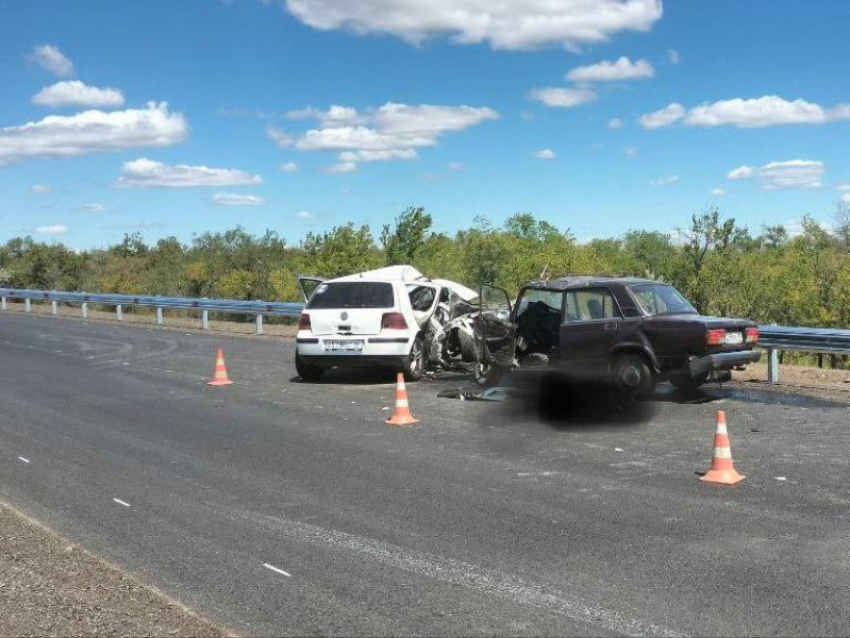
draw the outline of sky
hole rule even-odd
[[[423,206],[433,217],[436,231],[454,233],[483,216],[496,225],[518,212],[534,214],[585,241],[638,229],[668,232],[687,225],[691,215],[713,206],[756,232],[765,224],[797,224],[804,214],[828,224],[841,201],[850,204],[850,82],[848,78],[850,2],[793,0],[509,0],[487,3],[465,0],[0,0],[0,242],[23,234],[85,250],[119,242],[125,233],[139,232],[149,241],[172,235],[187,243],[196,234],[242,226],[254,234],[274,229],[291,244],[344,223],[369,224],[376,233],[408,206]]]

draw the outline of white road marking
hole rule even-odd
[[[783,482],[787,480],[787,478],[782,476],[778,476],[780,477],[776,477],[774,478],[778,481],[782,481]]]
[[[263,563],[263,567],[272,571],[283,575],[287,577],[291,578],[291,574],[281,569],[267,563]]]
[[[623,448],[615,447],[614,450],[616,452],[623,452],[624,450]]]
[[[113,498],[113,501],[125,507],[130,507],[130,504],[117,498]]]
[[[457,560],[414,550],[376,540],[278,517],[230,510],[229,515],[253,519],[278,534],[299,542],[308,542],[353,552],[390,567],[456,585],[563,616],[617,633],[632,636],[655,635],[672,636],[683,635],[665,627],[641,619],[621,603],[616,610],[599,607],[579,594],[574,594],[556,590],[498,571],[480,567]],[[266,568],[275,569],[266,563]]]
[[[19,455],[18,459],[26,464],[30,464],[31,462],[30,460],[24,457],[20,456]]]

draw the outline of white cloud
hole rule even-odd
[[[59,235],[63,235],[67,233],[69,229],[64,225],[58,224],[56,225],[51,225],[39,227],[35,229],[35,233],[41,235],[51,235],[55,236]]]
[[[408,160],[418,158],[418,148],[435,146],[444,134],[461,131],[499,116],[494,110],[486,107],[419,105],[388,103],[380,107],[359,112],[351,107],[334,106],[326,111],[310,108],[288,113],[290,119],[318,119],[318,126],[295,137],[278,129],[270,129],[268,133],[278,145],[311,152],[324,151],[338,153],[338,163],[324,171],[334,173],[353,172],[361,162]]]
[[[679,182],[679,177],[675,175],[656,179],[650,181],[649,184],[653,186],[663,187],[673,185]]]
[[[330,174],[342,174],[355,172],[357,169],[357,164],[354,162],[341,162],[325,168],[323,172]]]
[[[752,167],[743,165],[732,170],[726,175],[729,180],[735,180],[744,179],[752,177],[755,171]]]
[[[210,168],[205,166],[195,166],[181,165],[169,166],[162,163],[145,158],[141,158],[123,163],[117,185],[124,187],[158,187],[175,188],[198,187],[214,187],[262,184],[262,178],[244,171],[233,169]]]
[[[296,213],[296,217],[300,220],[305,221],[313,220],[316,216],[314,214],[306,210]]]
[[[256,196],[222,192],[220,193],[216,193],[212,198],[212,200],[215,204],[223,206],[253,206],[265,204],[266,199]]]
[[[633,62],[625,55],[615,61],[602,61],[592,65],[576,67],[567,73],[566,78],[571,81],[578,82],[593,82],[616,81],[651,78],[656,74],[653,67],[645,58]]]
[[[279,170],[285,173],[291,173],[296,172],[300,169],[297,163],[290,161],[280,165]]]
[[[747,166],[742,166],[730,172],[727,177],[731,180],[748,179],[757,179],[762,190],[801,189],[822,188],[822,179],[825,172],[825,166],[822,162],[816,161],[795,159],[781,162],[771,162],[759,168],[754,168]]]
[[[68,77],[74,75],[74,69],[72,61],[62,54],[58,47],[51,45],[38,45],[28,57],[32,61],[51,73],[60,77]]]
[[[39,194],[47,194],[52,192],[52,188],[50,186],[42,184],[35,184],[30,189],[32,193]]]
[[[718,187],[711,190],[710,193],[713,197],[721,197],[725,195],[726,195],[726,191],[723,189]]]
[[[669,62],[674,65],[679,65],[681,62],[681,58],[680,53],[676,50],[670,48],[667,52],[667,57]]]
[[[87,204],[82,207],[84,211],[91,213],[102,213],[106,211],[106,208],[102,203],[93,203]]]
[[[609,120],[606,126],[610,129],[614,130],[619,129],[623,127],[623,121],[619,118],[614,118]]]
[[[466,169],[465,164],[458,162],[451,162],[447,164],[447,168],[450,170],[455,171],[462,171]]]
[[[32,102],[37,105],[53,107],[77,106],[106,107],[118,107],[124,105],[124,98],[121,92],[112,88],[101,88],[89,86],[77,80],[59,82],[43,89],[32,98]]]
[[[182,114],[169,112],[167,103],[149,103],[146,108],[107,112],[91,110],[68,116],[49,116],[35,122],[0,129],[0,167],[30,159],[50,157],[70,157],[96,152],[108,152],[141,147],[165,147],[181,142],[188,134],[188,126]]]
[[[597,94],[592,89],[585,87],[569,88],[557,87],[535,88],[529,94],[529,98],[533,100],[538,101],[550,107],[565,108],[570,108],[591,102],[597,98]]]
[[[840,104],[832,108],[828,108],[800,99],[789,101],[775,95],[770,95],[759,98],[747,99],[738,98],[703,104],[686,111],[682,105],[674,103],[663,109],[654,113],[642,116],[640,120],[644,128],[651,129],[670,125],[682,119],[685,126],[706,127],[733,126],[739,128],[758,128],[782,125],[797,124],[816,125],[838,120],[850,119],[850,104]]]
[[[546,160],[550,160],[556,158],[556,153],[552,150],[548,148],[545,148],[532,153],[533,156],[539,159]]]
[[[671,125],[684,117],[686,113],[686,109],[683,105],[676,103],[672,103],[660,110],[651,113],[642,115],[639,119],[639,123],[644,129],[651,130]]]
[[[850,204],[850,193],[845,193],[841,195],[841,202],[846,203]]]
[[[840,192],[850,192],[850,183],[842,183],[837,186],[837,190]]]
[[[624,153],[627,157],[632,158],[638,155],[639,151],[640,150],[636,147],[627,147],[624,149]]]
[[[488,42],[495,49],[519,50],[558,45],[574,50],[582,45],[607,41],[612,35],[625,31],[649,31],[663,13],[661,0],[519,0],[492,2],[477,0],[364,0],[357,2],[341,2],[337,0],[285,0],[285,7],[300,21],[319,30],[347,30],[359,34],[384,33],[415,43],[434,37],[446,36],[461,44]]]

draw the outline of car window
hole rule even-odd
[[[307,309],[337,309],[360,308],[392,308],[394,304],[393,289],[391,283],[371,282],[338,282],[334,283],[322,283],[316,289],[307,305]]]
[[[408,286],[408,292],[412,309],[416,311],[424,312],[430,310],[434,301],[436,293],[434,288],[426,286]]]
[[[588,321],[620,318],[621,315],[613,297],[609,291],[601,289],[590,289],[586,290],[567,291],[566,296],[565,321]]]
[[[523,314],[533,302],[540,302],[546,305],[550,310],[554,310],[560,315],[563,303],[563,292],[559,291],[532,289],[530,288],[523,291],[517,311],[517,317]]]
[[[650,284],[639,284],[631,286],[632,294],[646,313],[651,316],[665,314],[696,314],[697,312],[681,293],[669,285],[652,283]]]

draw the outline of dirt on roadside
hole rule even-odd
[[[761,390],[775,391],[798,394],[834,401],[850,403],[850,371],[791,365],[781,365],[779,373],[780,384],[775,385],[768,383],[767,365],[764,363],[750,364],[745,371],[733,371],[733,380],[743,386],[757,388]]]
[[[97,558],[29,519],[7,505],[0,503],[0,636],[182,636],[215,637],[230,635],[228,631],[215,626],[156,590],[136,580],[116,567]]]

